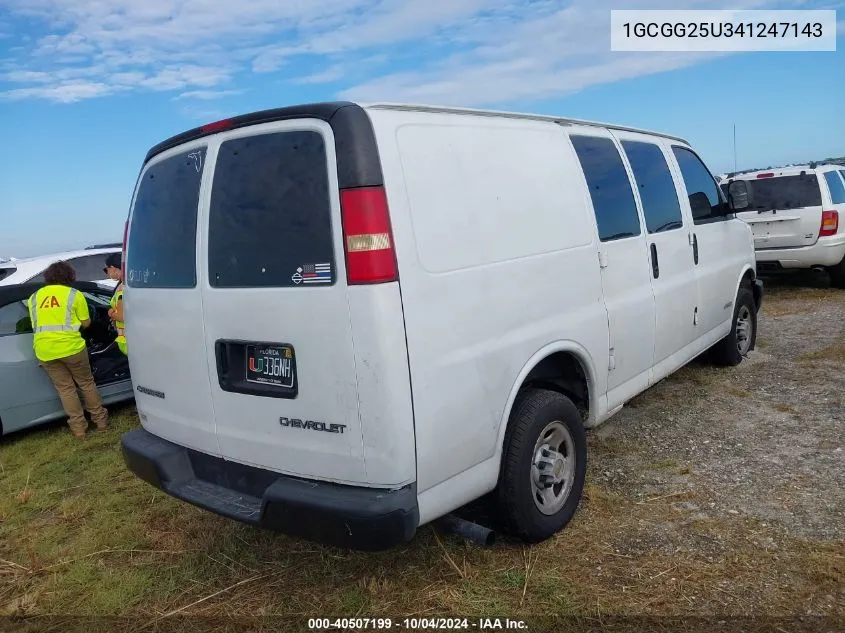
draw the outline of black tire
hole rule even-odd
[[[511,414],[505,438],[502,467],[498,486],[495,495],[497,510],[506,532],[529,543],[540,542],[552,536],[560,530],[572,519],[582,495],[586,472],[587,451],[586,436],[579,411],[569,398],[557,392],[538,389],[528,389],[519,396]],[[532,467],[534,463],[535,447],[547,426],[559,421],[569,434],[572,455],[566,455],[567,460],[574,456],[571,477],[571,486],[562,507],[552,514],[542,513],[535,501],[532,480]],[[564,491],[567,484],[561,484],[560,490]]]
[[[828,270],[831,286],[838,289],[845,289],[845,257],[838,265],[829,267]]]
[[[749,287],[741,286],[738,292],[733,314],[731,333],[713,347],[713,357],[716,364],[727,367],[739,365],[746,354],[755,348],[757,333],[757,311],[753,293]],[[745,311],[750,322],[751,330],[747,335],[748,345],[744,352],[740,350],[738,330],[738,319],[741,311]]]

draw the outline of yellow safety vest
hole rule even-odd
[[[118,335],[116,339],[116,342],[119,348],[124,355],[128,355],[125,334],[125,325],[123,321],[115,321],[115,326]],[[110,300],[110,304],[113,309],[116,309],[118,302],[122,300],[123,296],[123,288],[121,284]]]
[[[86,344],[80,333],[81,322],[90,319],[87,303],[83,295],[75,289],[61,285],[48,285],[35,292],[28,301],[30,317],[34,334],[33,345],[36,357],[43,362],[69,357],[86,349]]]

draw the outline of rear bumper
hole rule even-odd
[[[412,539],[420,522],[415,484],[396,490],[370,489],[295,478],[221,459],[177,445],[139,428],[123,435],[121,442],[124,459],[129,469],[146,482],[177,498],[221,515],[249,524],[332,546],[369,551],[389,549]]]
[[[803,247],[775,249],[768,249],[756,250],[755,255],[757,262],[771,263],[778,263],[781,268],[809,268],[817,266],[834,266],[840,263],[845,255],[845,234],[819,238],[815,245]]]

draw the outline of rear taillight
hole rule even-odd
[[[756,176],[759,179],[763,178],[767,178],[774,177],[775,174],[773,173],[761,173]]]
[[[122,250],[121,265],[121,282],[125,282],[126,259],[127,241],[128,229],[129,223],[128,218],[125,223],[123,238]]]
[[[820,230],[819,237],[823,237],[835,235],[837,233],[839,224],[839,216],[838,211],[835,210],[831,211],[823,211]]]
[[[371,284],[389,282],[398,280],[398,272],[386,195],[383,187],[365,187],[340,191],[344,244],[346,256],[347,280],[350,285]]]

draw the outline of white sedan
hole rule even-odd
[[[9,285],[29,283],[44,283],[43,272],[52,264],[59,261],[66,261],[74,267],[77,277],[77,281],[95,282],[107,288],[113,289],[117,285],[115,281],[108,279],[105,273],[105,259],[109,254],[121,252],[121,247],[110,247],[99,248],[94,247],[83,250],[66,252],[21,259],[11,258],[0,258],[0,287]]]

